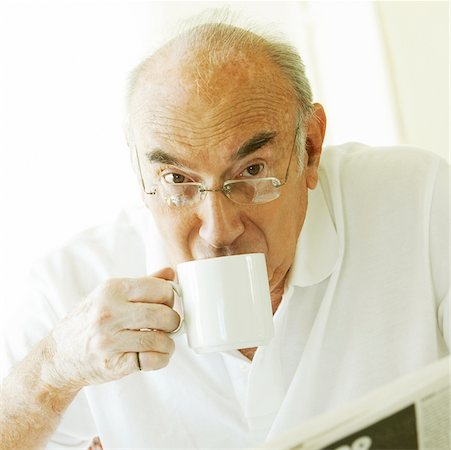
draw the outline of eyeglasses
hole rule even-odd
[[[179,183],[169,183],[163,179],[156,183],[151,184],[148,189],[146,189],[139,160],[137,149],[135,144],[136,158],[143,191],[148,195],[152,195],[160,198],[168,207],[181,207],[194,205],[203,200],[206,196],[208,192],[221,192],[233,202],[241,205],[262,204],[270,202],[276,199],[280,196],[280,188],[287,183],[289,171],[294,150],[296,146],[297,128],[294,141],[285,175],[284,182],[275,177],[269,177],[241,180],[228,180],[224,182],[221,188],[214,189],[210,189],[200,183],[195,182]]]

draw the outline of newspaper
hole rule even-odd
[[[451,450],[450,395],[451,357],[446,357],[418,371],[398,379],[341,408],[319,416],[301,425],[287,434],[266,443],[259,448],[285,450],[345,450],[408,449]]]

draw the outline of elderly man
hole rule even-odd
[[[300,58],[291,46],[226,24],[205,24],[178,36],[141,64],[131,78],[127,139],[146,208],[122,215],[116,223],[85,232],[49,258],[34,273],[31,294],[26,298],[16,332],[6,337],[6,353],[13,368],[4,382],[2,397],[2,448],[87,448],[93,436],[99,435],[106,448],[240,448],[253,446],[317,414],[341,404],[399,376],[447,355],[449,346],[447,242],[447,165],[430,153],[406,148],[375,149],[355,143],[327,149],[320,164],[326,121],[322,106],[314,103]],[[170,335],[180,322],[169,281],[175,278],[174,265],[183,261],[260,251],[266,255],[276,335],[268,346],[198,355],[187,346],[184,334]],[[240,197],[224,188],[228,180],[239,181],[237,191],[253,186],[255,195]],[[266,177],[276,177],[280,183],[267,185]]]

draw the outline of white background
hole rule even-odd
[[[426,147],[448,158],[449,130],[449,31],[447,2],[328,2],[313,1],[293,2],[184,2],[66,1],[5,2],[0,11],[1,79],[0,191],[2,200],[0,220],[2,295],[7,304],[13,304],[18,285],[23,283],[31,263],[81,229],[110,220],[123,206],[139,203],[138,189],[131,170],[122,129],[123,103],[127,74],[138,61],[161,44],[181,19],[209,7],[230,5],[258,24],[273,24],[298,46],[306,64],[315,94],[315,99],[325,106],[328,117],[327,143],[334,144],[351,140],[383,145],[401,143]]]

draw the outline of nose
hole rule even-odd
[[[245,227],[242,221],[240,207],[224,196],[222,192],[208,192],[205,199],[201,203],[199,207],[199,217],[201,221],[201,226],[199,232],[200,237],[210,245],[215,248],[221,248],[230,246],[244,231]]]

